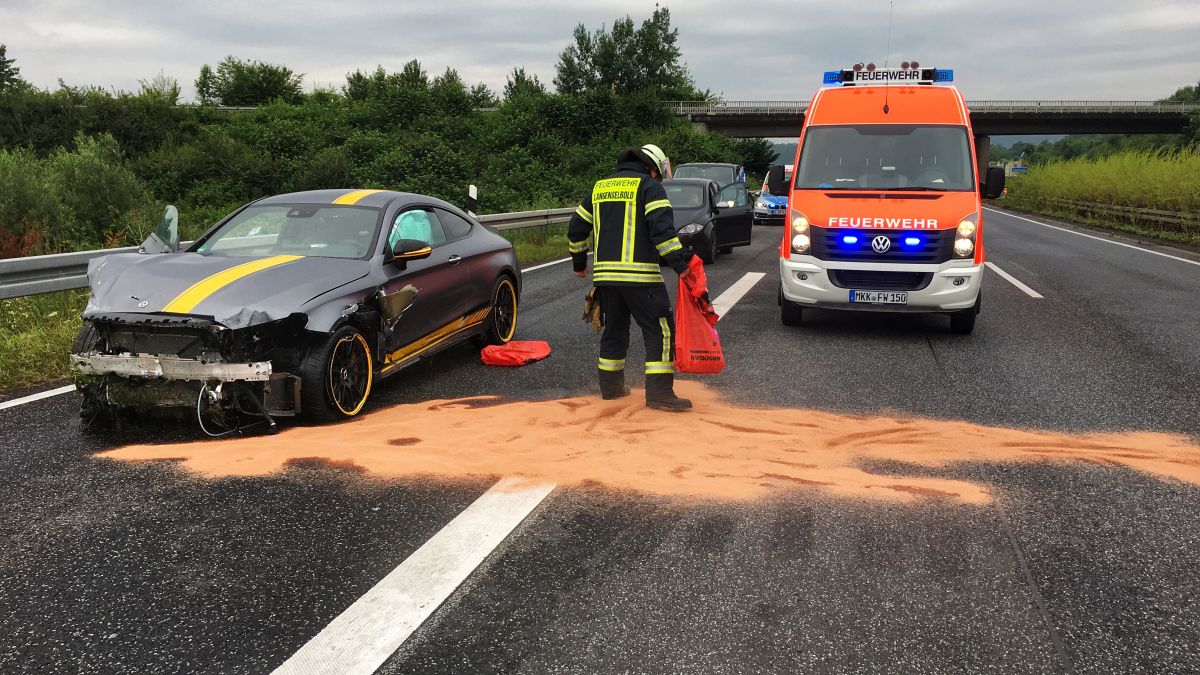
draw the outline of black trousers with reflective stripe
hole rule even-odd
[[[596,290],[603,316],[604,324],[600,346],[600,358],[619,361],[625,358],[629,344],[631,319],[636,322],[641,330],[646,348],[647,372],[668,373],[673,372],[674,346],[674,325],[670,299],[664,283],[623,286],[597,286]]]

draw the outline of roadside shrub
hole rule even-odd
[[[96,137],[78,136],[75,141],[76,151],[58,150],[46,163],[46,183],[58,196],[71,218],[48,231],[47,235],[54,248],[67,250],[84,248],[94,245],[117,245],[136,235],[131,228],[143,229],[135,211],[147,209],[150,200],[144,186],[123,162],[119,146],[112,136],[106,134]]]

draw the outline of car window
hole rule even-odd
[[[732,202],[734,206],[745,206],[747,203],[747,191],[744,185],[740,184],[733,184],[722,190],[717,198],[716,202]]]
[[[669,183],[664,185],[668,200],[673,208],[698,208],[704,205],[704,198],[705,194],[702,186],[676,183]]]
[[[279,254],[290,254],[321,257],[360,258],[367,254],[375,234],[379,216],[379,209],[342,205],[316,204],[273,204],[247,207],[234,216],[203,242],[195,251],[204,254],[240,257]]]
[[[400,239],[412,239],[425,242],[434,247],[446,242],[446,238],[441,224],[431,210],[423,208],[417,208],[402,212],[396,216],[388,238],[388,248],[393,248]]]
[[[436,216],[442,226],[446,241],[454,241],[470,234],[472,227],[471,223],[458,215],[444,209],[435,209]]]

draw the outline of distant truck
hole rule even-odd
[[[984,255],[981,198],[999,198],[1004,188],[1004,169],[986,168],[986,177],[977,177],[974,140],[967,105],[955,87],[934,85],[953,81],[953,71],[927,68],[907,63],[899,69],[877,69],[871,65],[824,73],[824,85],[811,99],[800,135],[793,177],[786,181],[783,166],[774,166],[767,176],[771,194],[789,194],[788,222],[781,243],[779,301],[784,325],[801,325],[805,309],[817,307],[854,310],[948,314],[953,332],[971,334],[980,310]]]

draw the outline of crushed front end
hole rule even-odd
[[[110,416],[119,409],[194,408],[202,429],[211,435],[221,435],[243,428],[242,420],[251,419],[275,428],[273,417],[296,415],[299,411],[300,378],[295,374],[302,355],[305,316],[299,314],[234,330],[204,317],[178,315],[86,312],[85,325],[73,349],[72,364],[83,399],[82,415],[90,420]]]

